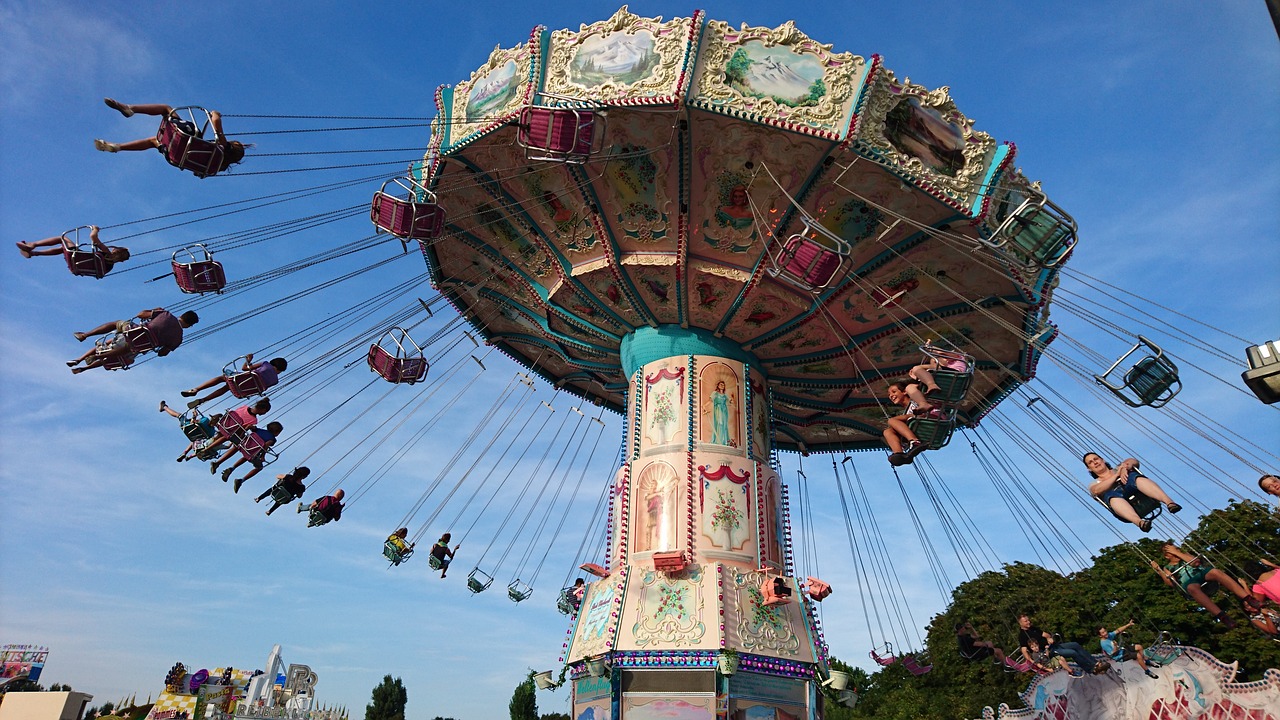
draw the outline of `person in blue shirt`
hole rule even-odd
[[[1149,669],[1143,652],[1143,648],[1140,644],[1136,644],[1129,648],[1124,647],[1119,638],[1120,634],[1135,624],[1132,619],[1127,623],[1117,628],[1113,632],[1108,632],[1105,627],[1099,626],[1097,630],[1100,640],[1102,652],[1109,658],[1117,662],[1135,660],[1149,678],[1155,679],[1159,677]]]

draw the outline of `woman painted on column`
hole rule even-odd
[[[675,470],[665,463],[658,462],[647,466],[640,474],[637,485],[636,498],[640,512],[635,543],[635,552],[661,551],[675,549],[677,544],[676,522],[677,478]]]

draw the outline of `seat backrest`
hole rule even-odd
[[[229,390],[234,397],[242,399],[255,395],[264,393],[266,389],[263,385],[261,377],[251,370],[238,372],[225,378]]]
[[[1138,361],[1124,376],[1125,384],[1133,390],[1143,404],[1151,405],[1160,402],[1166,394],[1179,379],[1177,369],[1161,357],[1148,356]]]
[[[69,270],[73,275],[101,279],[110,269],[102,252],[96,248],[84,249],[79,248],[75,249],[64,247],[63,254]]]
[[[939,419],[924,417],[913,417],[908,421],[908,425],[924,445],[931,450],[940,450],[948,444],[954,431],[955,425],[954,419]]]
[[[932,376],[941,390],[941,393],[930,397],[931,401],[936,400],[944,404],[955,405],[963,402],[971,386],[973,377],[972,372],[962,372],[941,368],[931,371]]]
[[[174,261],[171,266],[173,275],[176,283],[182,292],[190,294],[201,294],[207,292],[219,292],[226,287],[226,278],[224,269],[221,263],[215,260],[200,260],[183,263]]]
[[[517,142],[527,149],[529,159],[581,163],[592,153],[595,138],[596,114],[590,110],[529,106],[521,111],[518,123]]]

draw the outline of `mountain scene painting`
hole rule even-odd
[[[466,114],[467,121],[472,122],[490,115],[507,104],[517,92],[519,84],[516,80],[516,64],[513,59],[491,72],[475,84],[469,92]]]
[[[781,104],[796,107],[816,105],[826,94],[823,67],[816,57],[797,53],[780,47],[767,47],[760,41],[751,41],[736,50],[730,60],[726,69],[726,83],[744,96],[761,98],[768,97]]]
[[[656,51],[654,38],[648,30],[642,30],[634,33],[616,32],[603,36],[589,38],[583,42],[569,65],[569,77],[572,82],[587,87],[594,87],[609,82],[632,84],[648,76],[659,63],[660,57]]]

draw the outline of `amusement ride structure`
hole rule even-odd
[[[354,364],[392,385],[419,385],[392,430],[378,426],[308,482],[311,491],[333,492],[443,387],[459,394],[432,404],[446,413],[486,367],[486,344],[525,367],[388,538],[383,553],[394,567],[406,562],[433,525],[457,529],[508,454],[506,449],[481,481],[478,458],[450,490],[446,480],[481,436],[520,437],[513,421],[536,374],[556,389],[622,415],[623,437],[618,466],[596,512],[607,524],[602,551],[582,565],[593,582],[561,592],[558,608],[573,619],[560,658],[564,670],[535,677],[543,689],[569,685],[574,718],[655,718],[677,709],[704,718],[821,718],[828,703],[857,703],[849,676],[831,668],[817,606],[834,588],[796,559],[794,511],[779,455],[888,450],[894,467],[921,460],[985,418],[1032,378],[1058,332],[1049,310],[1077,239],[1075,221],[1015,166],[1016,148],[976,128],[943,88],[925,88],[890,70],[880,57],[837,52],[793,26],[737,27],[702,16],[645,19],[623,9],[577,31],[536,28],[524,43],[497,48],[469,78],[438,90],[429,148],[402,176],[387,179],[369,204],[177,247],[163,262],[202,313],[216,302],[306,268],[386,244],[421,251],[427,271],[272,346],[290,354],[288,374],[275,391],[243,356],[225,367],[227,389],[236,405],[268,392],[277,402],[298,387],[323,388]],[[1183,386],[1173,355],[1145,336],[1114,333],[1129,351],[1115,361],[1075,345],[1064,365],[1100,395],[1131,408],[1163,408]],[[233,280],[212,254],[368,212],[376,234],[242,280]],[[193,444],[224,436],[245,459],[261,467],[333,415],[337,408],[273,446],[227,415],[216,424],[193,403],[179,421]],[[1280,699],[1280,674],[1253,688],[1234,685],[1233,670],[1202,651],[1177,652],[1192,673],[1250,709]],[[164,121],[167,161],[204,179],[226,170],[222,147]],[[505,530],[519,505],[556,504],[588,433],[557,441],[562,456],[532,500],[532,477],[499,529]],[[1273,343],[1250,348],[1245,382],[1266,402],[1275,402],[1280,369]],[[78,229],[62,236],[71,273],[101,278],[113,271]],[[347,505],[357,502],[440,420],[437,414],[358,487],[347,486]],[[105,367],[126,368],[157,344],[142,322],[120,331],[128,344]],[[1072,685],[1057,676],[1027,690],[1035,713],[1067,705]],[[372,323],[325,347],[300,337],[320,326],[356,322]],[[471,593],[486,592],[498,571],[484,551],[466,574]],[[888,650],[870,656],[884,666],[899,660],[914,676],[930,672],[925,657]],[[919,376],[920,365],[937,386],[926,397],[900,396],[889,386]],[[1032,396],[1019,411],[1052,425],[1054,401]],[[428,338],[415,329],[448,303],[458,312]],[[1243,464],[1256,470],[1275,455],[1241,440]],[[1149,528],[1161,504],[1133,493],[1127,498]],[[506,593],[517,604],[531,597],[533,580],[516,574]],[[526,542],[523,570],[544,544],[545,518]],[[425,276],[438,294],[397,309],[399,296],[420,290]],[[277,482],[268,515],[302,495]],[[194,339],[248,319],[247,313],[190,332]],[[297,293],[289,302],[378,266],[389,259]],[[435,550],[425,563],[443,575],[453,554]],[[883,541],[863,533],[861,551],[889,555]],[[1061,443],[1076,452],[1091,449],[1086,430]],[[362,445],[364,453],[340,479],[334,468]],[[497,564],[506,559],[531,521],[532,506]],[[1173,407],[1169,413],[1186,427],[1209,422]],[[1103,317],[1075,300],[1069,310],[1086,320]],[[333,521],[312,505],[310,526]],[[364,354],[330,375],[334,359]],[[542,436],[528,429],[521,458]],[[194,129],[205,110],[183,108]],[[465,498],[452,524],[442,514]],[[994,425],[1020,439],[996,414]]]

